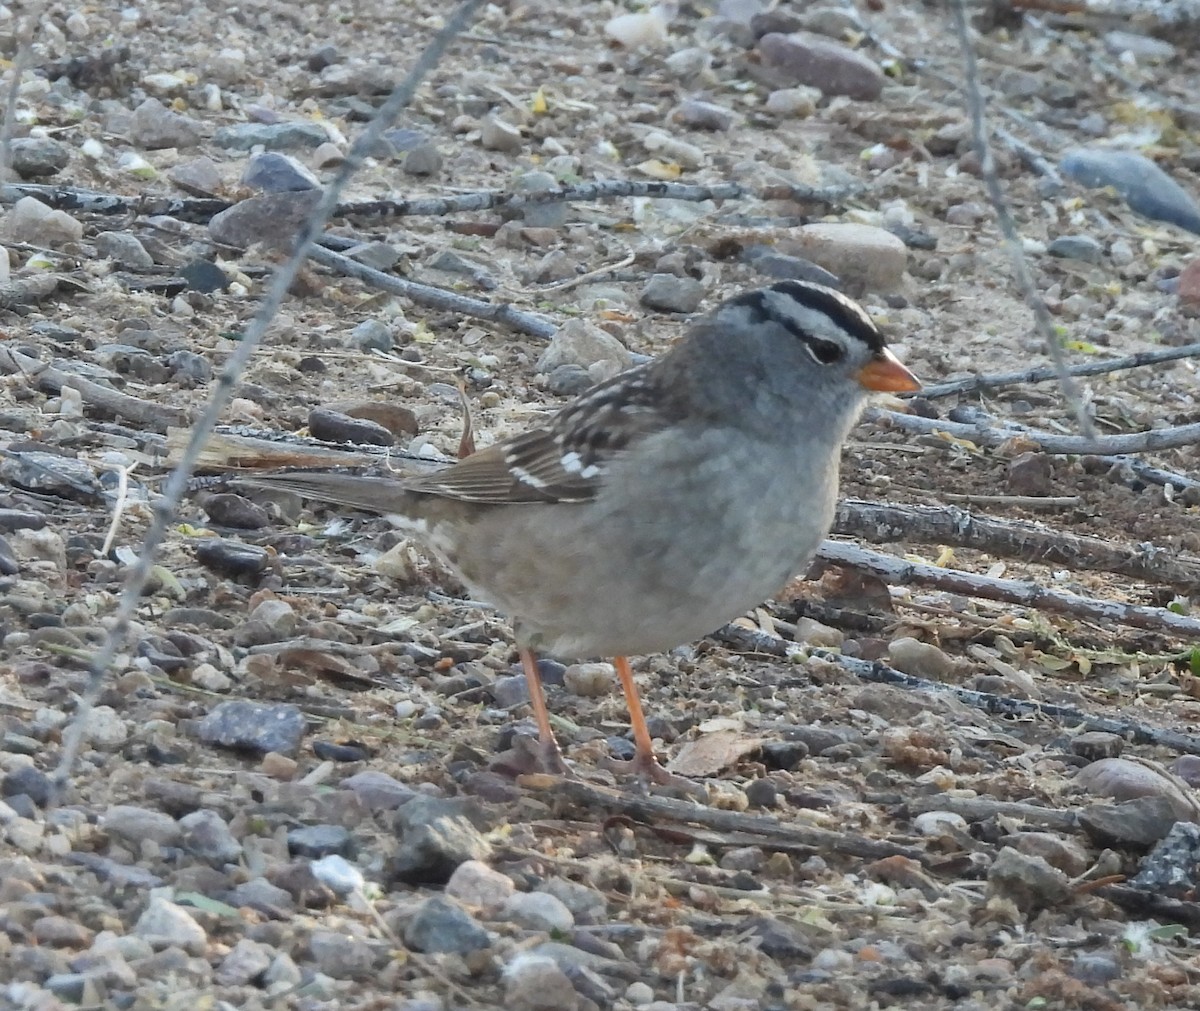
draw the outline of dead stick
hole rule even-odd
[[[521,311],[508,304],[495,304],[463,296],[440,288],[408,281],[397,276],[383,273],[331,250],[318,246],[309,251],[309,258],[372,286],[409,299],[420,305],[506,325],[519,332],[542,338],[549,338],[557,332],[557,325],[544,317]]]
[[[925,399],[932,399],[979,390],[994,389],[1005,386],[1053,381],[1058,378],[1054,367],[1045,366],[1020,371],[968,377],[923,388],[917,395]],[[1200,342],[1177,347],[1143,352],[1115,359],[1081,363],[1069,366],[1067,372],[1074,376],[1089,376],[1136,368],[1200,356]]]
[[[867,682],[889,684],[908,689],[951,695],[964,704],[996,715],[1050,718],[1062,724],[1113,733],[1127,737],[1135,743],[1163,746],[1181,753],[1200,754],[1200,737],[1157,727],[1139,722],[1093,715],[1072,707],[998,695],[907,675],[880,662],[870,662],[821,649],[811,650],[811,655],[842,668]],[[800,649],[796,644],[730,623],[712,634],[714,638],[739,651],[763,653],[779,657],[791,657]],[[775,684],[781,688],[797,685],[811,685],[810,679],[785,678]]]
[[[1033,582],[999,579],[929,564],[909,562],[884,553],[872,551],[846,543],[826,540],[818,551],[817,557],[825,561],[866,571],[893,585],[919,585],[954,593],[1072,615],[1094,621],[1111,622],[1139,628],[1173,633],[1183,638],[1200,637],[1200,620],[1165,609],[1085,597],[1041,586]]]
[[[935,796],[917,797],[905,802],[905,807],[911,815],[943,810],[958,814],[970,822],[983,821],[995,816],[1019,819],[1024,822],[1057,831],[1073,831],[1079,829],[1077,811],[1042,807],[1034,804],[998,800],[988,796],[972,797],[956,797],[941,793]]]
[[[1018,426],[999,428],[980,423],[971,424],[932,419],[873,408],[865,416],[870,420],[882,420],[904,431],[923,433],[941,432],[995,447],[1018,435],[1036,444],[1042,451],[1060,455],[1096,455],[1105,456],[1160,451],[1200,443],[1200,423],[1111,436],[1099,436],[1093,439],[1082,436],[1066,436]]]
[[[65,386],[79,393],[83,402],[112,414],[160,431],[166,431],[170,426],[182,424],[186,420],[183,412],[141,399],[84,378],[68,373],[15,350],[0,348],[0,371],[9,374],[21,373],[36,378],[40,387],[58,394]]]
[[[855,832],[844,833],[801,825],[783,823],[774,818],[704,807],[691,802],[651,796],[641,796],[596,785],[579,780],[544,775],[523,777],[522,783],[532,786],[544,786],[583,804],[616,809],[645,820],[664,819],[701,824],[719,831],[741,832],[774,839],[824,852],[835,852],[871,859],[900,855],[924,863],[929,859],[922,851],[881,840],[867,838]]]
[[[1200,585],[1200,559],[1148,544],[1131,545],[1096,537],[1078,536],[1032,523],[976,516],[954,506],[925,506],[846,500],[839,504],[832,532],[875,543],[910,541],[928,544],[949,544],[1040,564],[1068,566],[1117,573],[1152,582],[1190,588]]]

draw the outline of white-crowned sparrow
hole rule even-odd
[[[887,350],[880,332],[859,305],[830,288],[787,280],[730,298],[698,323],[666,354],[594,387],[536,428],[494,444],[435,474],[403,480],[328,472],[297,472],[241,478],[239,482],[386,514],[445,559],[471,590],[509,614],[529,684],[544,765],[558,772],[565,768],[550,725],[534,653],[569,659],[613,656],[628,703],[636,748],[634,769],[659,781],[671,778],[656,760],[626,655],[662,651],[699,638],[768,598],[805,566],[829,528],[835,506],[841,446],[870,391],[911,391],[920,387],[915,377]]]

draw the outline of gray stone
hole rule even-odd
[[[506,968],[504,975],[504,1006],[511,1011],[576,1011],[580,1006],[580,997],[568,975],[550,958],[521,953]]]
[[[564,878],[553,877],[544,881],[539,887],[538,891],[554,896],[563,903],[579,924],[587,924],[603,922],[607,915],[608,901],[602,892],[587,885]]]
[[[366,319],[354,326],[349,335],[350,344],[353,349],[368,352],[376,350],[389,353],[394,347],[394,337],[390,329],[381,321],[374,319]]]
[[[1071,894],[1070,880],[1067,875],[1040,857],[1021,853],[1011,847],[1000,850],[988,871],[989,888],[995,893],[1011,899],[1021,910],[1028,913],[1058,904],[1067,900]]]
[[[281,912],[291,911],[295,904],[291,893],[260,877],[237,885],[228,895],[228,901],[235,906],[247,906],[270,915],[277,915]]]
[[[1064,235],[1054,239],[1047,248],[1048,254],[1060,258],[1078,260],[1097,265],[1103,257],[1103,246],[1098,240],[1086,235]]]
[[[1153,161],[1138,152],[1093,148],[1080,148],[1068,152],[1062,159],[1059,167],[1063,174],[1090,188],[1112,186],[1134,211],[1153,219],[1169,222],[1195,233],[1200,233],[1200,204]]]
[[[225,820],[215,810],[201,809],[187,814],[178,821],[183,833],[183,847],[199,857],[219,865],[238,861],[242,855],[243,847],[234,836]]]
[[[1175,823],[1167,833],[1141,861],[1137,874],[1128,882],[1131,886],[1157,895],[1162,894],[1177,898],[1189,898],[1194,895],[1200,880],[1200,824],[1181,821]]]
[[[207,156],[201,156],[175,165],[168,169],[166,174],[169,181],[187,192],[197,196],[208,197],[217,193],[223,185],[223,180],[215,162]]]
[[[560,228],[566,223],[567,205],[565,201],[550,201],[552,202],[529,204],[521,209],[522,216],[526,225],[534,227]],[[558,180],[550,173],[543,171],[527,171],[518,176],[515,182],[516,192],[527,194],[558,191],[561,187]],[[555,278],[546,277],[540,280],[548,281]]]
[[[462,802],[421,796],[412,800],[399,809],[395,825],[401,834],[399,847],[387,865],[390,876],[408,884],[445,884],[457,866],[467,860],[486,860],[491,851],[490,846],[468,817],[468,806]]]
[[[376,951],[364,940],[339,931],[315,930],[309,938],[309,950],[319,970],[336,979],[366,980],[375,976]]]
[[[404,942],[410,948],[420,952],[435,953],[444,952],[465,953],[488,948],[491,943],[487,930],[457,904],[441,896],[435,896],[424,903],[407,925],[404,932]]]
[[[639,297],[642,304],[650,308],[668,312],[689,313],[696,311],[705,296],[705,286],[698,280],[666,273],[655,273],[648,279]]]
[[[1112,805],[1093,805],[1079,812],[1079,824],[1092,839],[1101,845],[1142,850],[1149,849],[1166,836],[1179,819],[1170,800],[1162,796],[1144,796],[1120,804]]]
[[[16,201],[5,217],[3,223],[3,235],[8,239],[56,248],[79,241],[83,235],[83,224],[64,211],[53,209],[32,196],[26,196]]]
[[[111,259],[121,267],[134,270],[145,270],[154,266],[154,260],[139,240],[134,236],[125,232],[106,231],[98,234],[95,241],[97,253],[104,258]]]
[[[574,916],[564,903],[555,896],[542,892],[516,892],[506,901],[503,910],[503,915],[511,922],[530,930],[566,932],[575,926]]]
[[[734,116],[731,110],[715,103],[693,98],[687,98],[679,105],[673,114],[673,119],[682,125],[692,129],[724,132],[733,128]]]
[[[805,258],[771,252],[753,257],[750,261],[757,272],[769,278],[788,280],[798,280],[816,283],[839,289],[841,281],[836,275]]]
[[[149,840],[164,846],[177,846],[183,837],[183,829],[175,819],[162,812],[131,805],[113,805],[106,810],[101,823],[106,832],[136,846],[143,840]]]
[[[487,912],[493,912],[501,908],[514,893],[515,887],[511,879],[481,862],[469,859],[458,866],[446,884],[445,894],[467,906],[480,908]]]
[[[147,98],[133,112],[130,122],[130,140],[136,146],[144,150],[191,147],[199,144],[202,137],[201,124],[196,120],[171,110],[156,98]]]
[[[630,367],[632,360],[628,349],[613,335],[584,319],[576,318],[565,322],[550,340],[537,362],[537,371],[544,373],[551,373],[562,365],[576,365],[586,369],[601,361],[610,364],[614,372]]]
[[[1121,978],[1124,973],[1119,961],[1112,955],[1104,952],[1081,952],[1075,956],[1068,971],[1071,976],[1090,986],[1101,986]]]
[[[557,396],[576,396],[593,386],[595,382],[588,370],[581,365],[570,363],[565,363],[552,370],[547,377],[546,387],[549,392]]]
[[[364,806],[373,811],[386,811],[398,808],[420,794],[413,788],[380,771],[372,770],[365,770],[343,780],[340,784],[341,788],[353,791]]]
[[[213,136],[213,141],[216,146],[229,150],[248,151],[257,146],[273,151],[316,148],[330,139],[327,131],[318,124],[305,121],[291,121],[271,124],[245,123],[220,128]]]
[[[308,190],[302,192],[276,193],[248,198],[216,214],[210,221],[208,227],[210,236],[217,243],[242,249],[261,243],[272,249],[288,249],[302,223],[306,220],[320,199],[320,191]]]
[[[319,181],[311,171],[291,156],[274,151],[265,151],[254,154],[248,159],[241,178],[242,185],[265,193],[294,192],[318,189],[320,185]]]
[[[854,223],[814,223],[800,227],[798,241],[804,255],[839,278],[844,284],[858,289],[885,293],[895,291],[902,282],[907,263],[907,249],[903,241],[884,229],[873,226]]]
[[[818,87],[825,95],[844,95],[859,100],[872,101],[880,97],[886,77],[876,63],[861,53],[828,38],[807,32],[800,31],[787,34],[772,33],[762,36],[757,45],[764,66],[775,75],[779,88],[798,84]]]
[[[1014,847],[1021,853],[1042,858],[1052,866],[1057,868],[1073,878],[1083,873],[1091,864],[1087,851],[1080,843],[1073,839],[1063,837],[1048,832],[1027,831],[1015,833],[1007,837],[1003,842]]]
[[[14,138],[10,143],[13,170],[23,179],[37,179],[55,175],[69,164],[71,149],[67,144],[46,137]]]
[[[270,946],[247,938],[241,938],[216,969],[215,980],[218,984],[229,986],[241,986],[250,985],[264,975],[271,965],[274,953]]]
[[[133,933],[147,941],[158,951],[172,947],[178,947],[192,955],[200,956],[205,953],[208,941],[206,932],[184,908],[161,897],[153,897],[134,926]]]
[[[443,159],[437,147],[432,143],[424,143],[406,152],[401,167],[406,174],[420,177],[438,175],[443,167]]]
[[[231,700],[218,705],[199,722],[198,733],[203,743],[263,754],[273,751],[285,755],[295,755],[307,728],[307,721],[299,708],[289,704],[262,704],[239,700]]]
[[[520,150],[523,145],[524,141],[518,128],[504,121],[493,116],[487,116],[481,126],[481,133],[480,142],[485,149],[512,153]]]
[[[354,848],[352,836],[346,828],[335,825],[316,825],[296,828],[286,833],[289,852],[293,855],[315,859],[333,854],[345,856],[351,853]]]

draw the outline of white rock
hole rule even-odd
[[[966,832],[969,828],[968,824],[962,816],[954,812],[944,811],[930,811],[917,815],[913,820],[913,825],[922,836],[936,837],[952,832]]]
[[[907,248],[898,237],[881,228],[853,223],[815,223],[802,226],[798,235],[802,254],[836,275],[849,286],[862,287],[870,291],[886,293],[896,290],[901,283],[907,264]]]
[[[805,85],[772,91],[768,96],[764,107],[766,111],[774,115],[799,118],[814,115],[821,93],[819,89]]]
[[[172,946],[181,947],[190,954],[199,956],[205,953],[208,941],[206,932],[184,908],[161,897],[153,897],[135,925],[134,933],[147,941],[158,951]]]
[[[611,18],[604,26],[605,34],[627,49],[652,48],[664,45],[668,39],[668,21],[662,8],[657,7],[647,12],[623,14]]]
[[[510,878],[479,861],[469,860],[457,866],[445,887],[445,893],[465,905],[478,908],[486,913],[491,913],[502,908],[515,892],[515,885]]]
[[[25,196],[16,202],[4,221],[3,232],[5,236],[19,242],[27,242],[42,246],[59,247],[68,243],[79,241],[83,235],[83,225],[64,211],[53,209],[31,196]]]
[[[603,662],[576,663],[567,667],[564,673],[564,684],[573,694],[583,697],[597,698],[612,694],[617,683],[616,671],[611,663]]]
[[[536,930],[565,932],[574,927],[574,916],[564,903],[556,897],[543,892],[519,892],[514,894],[504,903],[503,914],[509,920],[528,929]]]
[[[94,746],[101,749],[111,749],[117,747],[126,741],[129,733],[127,725],[111,706],[96,706],[91,709],[85,718],[83,727],[84,737]]]

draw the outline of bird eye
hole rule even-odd
[[[831,365],[842,359],[844,352],[842,347],[836,342],[810,338],[805,343],[806,349],[818,364],[825,365]]]

